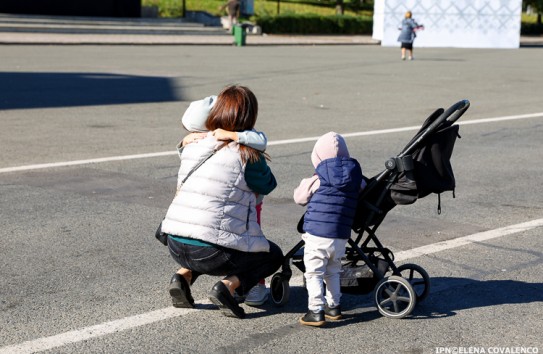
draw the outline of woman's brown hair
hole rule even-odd
[[[218,95],[217,100],[210,113],[206,122],[206,127],[210,132],[218,128],[230,131],[239,132],[253,129],[258,115],[258,102],[255,95],[249,88],[238,85],[233,85],[225,88]],[[260,158],[260,152],[250,147],[243,145],[239,145],[240,153],[243,162],[257,162]]]

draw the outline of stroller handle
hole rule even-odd
[[[465,99],[463,100],[458,102],[449,108],[443,114],[443,116],[447,117],[446,120],[452,124],[458,120],[465,112],[468,108],[469,108],[470,104],[469,100]],[[451,113],[455,113],[453,114],[451,116]]]
[[[414,139],[404,149],[397,157],[403,157],[407,155],[412,153],[420,144],[424,139],[438,129],[450,126],[460,118],[470,106],[470,102],[466,99],[457,102],[451,106],[445,111],[438,116],[428,127],[418,133]]]
[[[448,126],[452,125],[455,122],[461,117],[470,106],[470,102],[467,100],[462,100],[451,106],[443,113],[431,124],[430,124],[426,130],[426,132],[430,133],[437,129],[436,128],[441,126],[445,121],[449,122]]]

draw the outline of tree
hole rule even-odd
[[[523,7],[526,9],[529,5],[537,14],[537,23],[540,24],[542,23],[543,4],[543,0],[523,0]]]

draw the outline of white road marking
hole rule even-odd
[[[194,309],[179,309],[171,307],[158,310],[116,320],[67,332],[52,336],[0,348],[0,353],[5,354],[28,353],[33,353],[47,350],[87,340],[93,338],[122,331],[129,329],[175,317],[182,316],[198,310]]]
[[[166,152],[148,153],[144,154],[128,155],[99,158],[83,160],[79,160],[63,162],[49,163],[29,165],[19,166],[15,167],[1,168],[0,173],[15,172],[49,168],[60,167],[98,163],[117,161],[137,159],[143,158],[158,157],[173,155],[178,153],[175,151],[168,151]]]
[[[394,254],[395,258],[395,262],[398,262],[417,257],[431,254],[454,248],[459,247],[473,243],[481,242],[492,239],[530,230],[543,226],[543,219],[537,219],[523,223],[486,231],[437,243],[427,245],[409,250],[397,252]]]
[[[90,164],[117,161],[157,157],[176,155],[178,151],[161,152],[141,154],[116,156],[83,160],[38,164],[18,166],[12,167],[0,168],[0,173],[5,173],[25,171],[40,169]],[[538,113],[508,116],[464,121],[459,121],[458,124],[461,125],[478,124],[496,122],[543,117],[543,112]],[[361,132],[341,133],[345,137],[356,137],[395,133],[409,131],[415,131],[420,129],[420,125],[400,128],[377,130]],[[293,139],[278,140],[268,142],[268,146],[292,144],[315,141],[321,136],[316,137],[312,137]]]
[[[157,322],[171,318],[183,316],[199,310],[195,309],[179,309],[171,307],[128,317],[51,336],[28,341],[21,343],[0,348],[0,354],[34,353],[47,350],[82,341]],[[538,219],[462,237],[395,253],[395,262],[404,261],[413,258],[431,254],[454,248],[526,231],[541,227],[543,227],[543,219]],[[302,276],[292,277],[290,283],[298,286],[302,284]],[[195,301],[200,304],[209,304],[208,299]]]

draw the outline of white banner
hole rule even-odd
[[[521,10],[522,0],[379,0],[375,0],[374,11],[373,38],[381,41],[381,46],[399,46],[400,44],[397,40],[399,33],[398,28],[407,11],[411,11],[415,20],[426,28],[418,32],[414,43],[414,47],[450,47],[473,48],[518,48],[520,43]]]

